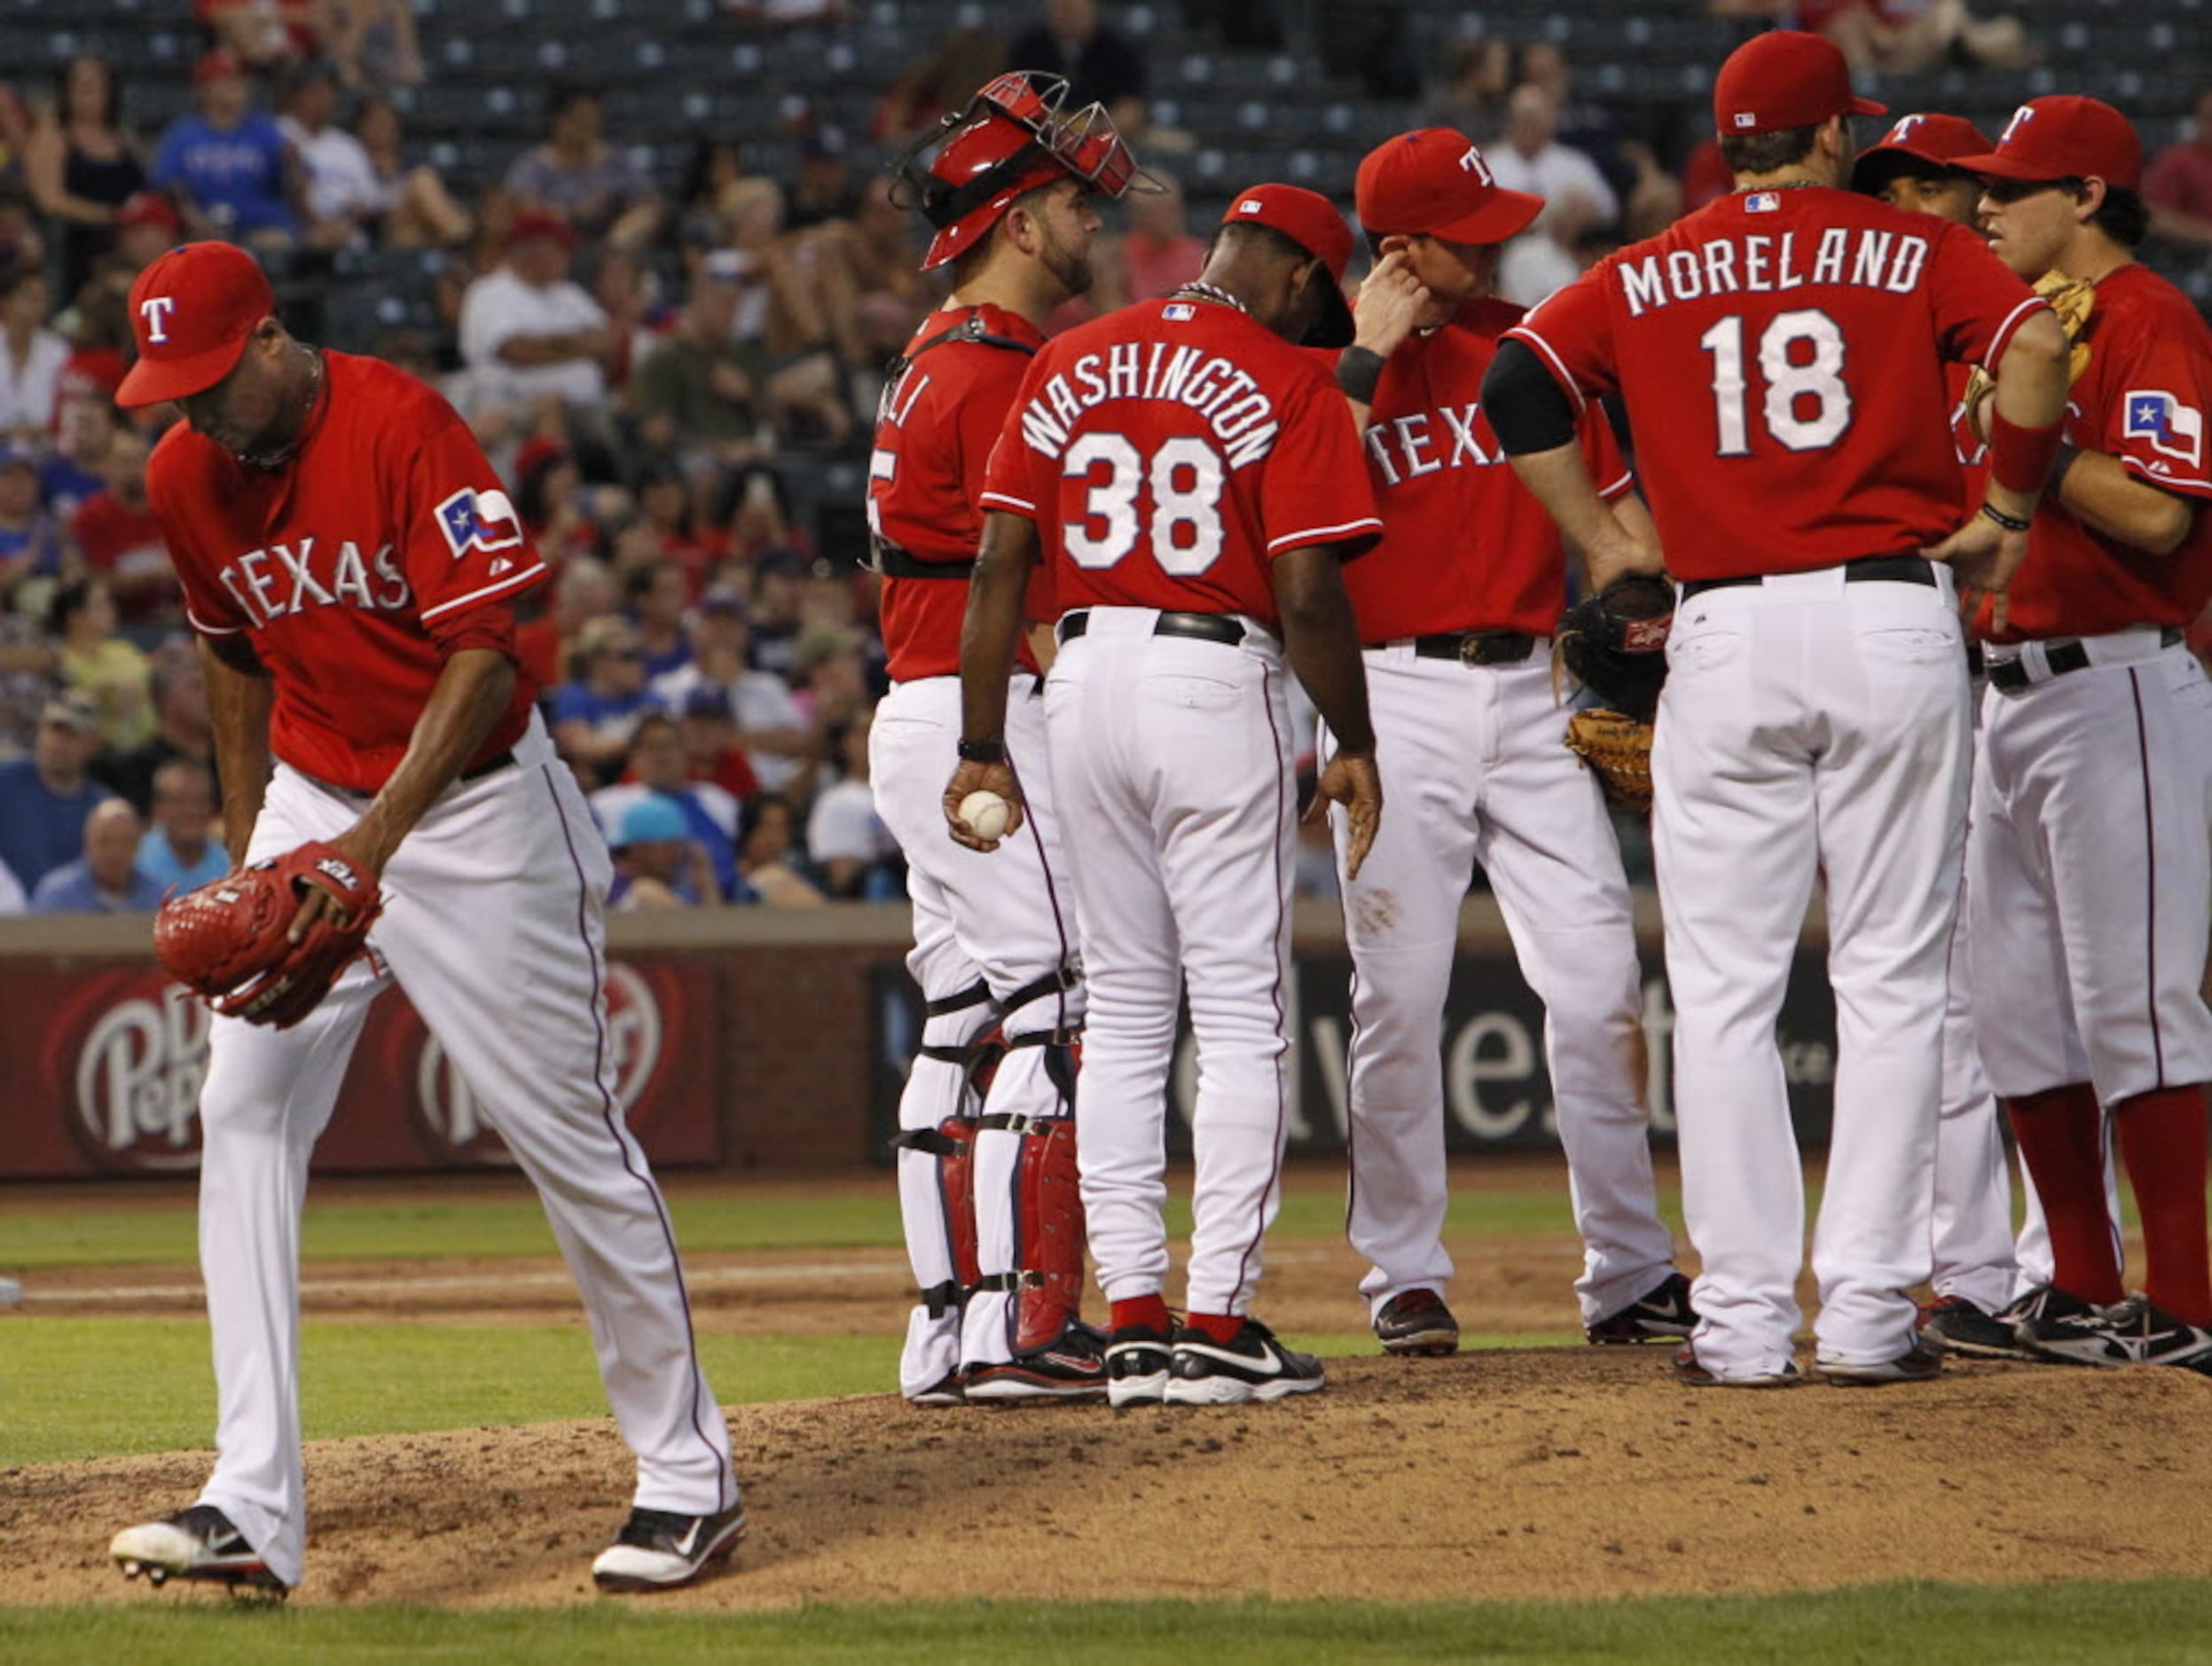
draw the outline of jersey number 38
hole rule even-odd
[[[1063,480],[1084,490],[1079,511],[1071,506],[1064,517],[1063,545],[1068,556],[1085,570],[1110,569],[1130,554],[1144,535],[1153,561],[1169,575],[1186,578],[1204,572],[1221,554],[1224,538],[1219,504],[1225,482],[1220,454],[1205,441],[1192,435],[1168,438],[1153,452],[1148,462],[1127,436],[1117,432],[1093,432],[1076,440],[1064,455]]]

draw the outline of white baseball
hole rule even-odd
[[[980,839],[995,840],[1005,832],[1010,815],[1010,804],[1002,796],[988,790],[977,790],[965,796],[959,805],[959,816]]]

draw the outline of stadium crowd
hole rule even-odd
[[[82,55],[46,85],[0,89],[0,909],[137,909],[221,869],[207,702],[174,578],[144,490],[148,453],[174,410],[128,416],[112,404],[129,347],[123,303],[135,274],[178,240],[224,237],[283,262],[298,333],[316,340],[317,276],[344,253],[444,250],[434,331],[386,330],[374,350],[440,385],[479,434],[555,578],[537,593],[523,644],[560,747],[592,793],[617,856],[616,908],[812,904],[901,895],[902,865],[867,791],[868,724],[884,682],[871,577],[796,513],[786,468],[793,460],[865,461],[883,370],[942,291],[919,271],[922,227],[875,165],[1007,66],[1055,69],[1110,108],[1166,190],[1132,198],[1099,257],[1095,291],[1055,323],[1170,291],[1197,273],[1204,252],[1171,173],[1189,137],[1148,117],[1144,47],[1089,0],[1042,0],[1034,27],[1011,38],[963,26],[883,88],[865,135],[797,110],[789,177],[752,172],[740,135],[704,132],[676,190],[664,193],[608,122],[602,93],[580,81],[550,90],[544,131],[485,193],[459,192],[410,143],[396,94],[428,73],[408,0],[193,0],[201,41],[191,110],[157,132],[137,130],[122,66]],[[1424,84],[1400,46],[1367,36],[1345,46],[1419,118],[1455,125],[1483,143],[1504,185],[1544,195],[1550,207],[1504,256],[1502,292],[1531,305],[1621,240],[1651,234],[1727,185],[1710,145],[1665,159],[1579,92],[1557,44],[1468,35]],[[2158,161],[2147,189],[2160,233],[2179,248],[2212,248],[2212,87],[2188,136]],[[2035,43],[1957,8],[1944,51],[1995,66],[2028,61]],[[725,5],[731,28],[854,28],[835,0]],[[1899,48],[1873,28],[1885,8],[1861,1],[1824,8],[1870,63]],[[1190,4],[1235,39],[1272,28],[1267,8]]]

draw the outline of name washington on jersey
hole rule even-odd
[[[1772,235],[1737,233],[1707,240],[1700,246],[1621,261],[1615,269],[1631,318],[1675,303],[1737,293],[1780,293],[1808,286],[1853,286],[1902,294],[1916,288],[1926,269],[1931,244],[1920,235],[1866,228],[1830,227],[1821,232],[1808,268],[1800,264],[1800,232],[1792,231]]]
[[[224,588],[257,629],[310,606],[349,605],[375,610],[399,611],[410,606],[411,593],[407,579],[395,561],[396,546],[386,544],[365,559],[360,547],[350,539],[339,543],[333,556],[327,540],[322,545],[321,575],[316,571],[318,539],[310,535],[292,543],[278,542],[242,554],[223,566],[217,577]]]
[[[1251,375],[1224,358],[1184,344],[1124,342],[1114,344],[1105,354],[1087,353],[1047,380],[1024,408],[1021,420],[1024,439],[1032,450],[1056,460],[1068,444],[1072,427],[1086,411],[1111,400],[1159,401],[1184,405],[1205,420],[1221,446],[1227,466],[1233,470],[1267,456],[1280,430],[1271,402]]]

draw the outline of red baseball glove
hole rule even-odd
[[[282,1029],[301,1023],[320,1002],[349,964],[365,950],[367,931],[383,906],[376,883],[326,843],[310,841],[280,857],[258,863],[164,901],[154,922],[154,948],[165,970],[222,1013]],[[337,908],[321,913],[297,945],[287,941],[288,930],[310,885],[328,893]]]

